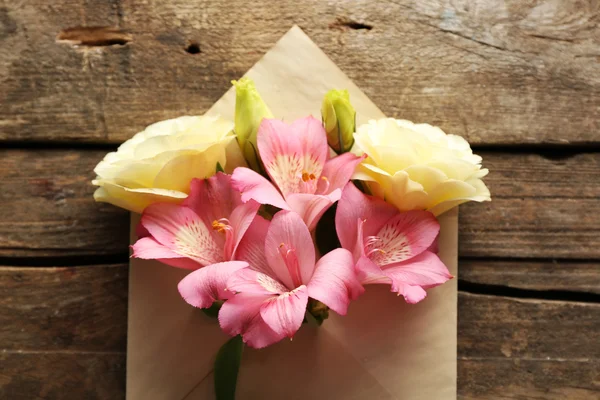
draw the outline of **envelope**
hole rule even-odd
[[[238,379],[236,399],[389,400],[393,399],[456,400],[457,286],[455,279],[429,291],[426,299],[415,305],[409,305],[390,291],[388,286],[371,285],[359,299],[351,303],[348,314],[342,317],[333,313],[320,327],[304,324],[292,341],[286,340],[265,349],[245,349]],[[218,348],[229,339],[220,329],[216,321],[183,301],[177,292],[177,283],[189,272],[147,260],[131,259],[130,265],[126,396],[128,400],[214,400],[212,367]],[[338,67],[297,27],[293,27],[246,75],[254,80],[258,89],[276,117],[288,121],[311,114],[319,119],[322,96],[331,88],[346,88],[357,111],[357,124],[385,116]],[[457,210],[440,216],[439,255],[452,274],[457,277]],[[234,119],[235,92],[232,87],[208,112]],[[135,228],[140,216],[131,214],[131,243],[135,241]]]

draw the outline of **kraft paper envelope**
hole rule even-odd
[[[390,291],[388,286],[369,285],[365,294],[351,304],[348,315],[342,318],[333,312],[321,327],[304,324],[292,341],[286,340],[263,350],[245,349],[238,381],[237,399],[274,399],[381,400],[385,399],[434,400],[456,399],[457,280],[430,290],[426,299],[417,305],[409,305]],[[214,398],[212,367],[218,348],[229,339],[220,329],[217,322],[184,302],[177,293],[177,283],[189,272],[148,260],[131,259],[130,268],[128,350],[127,361],[127,400],[197,400]],[[293,27],[246,75],[255,80],[258,89],[276,117],[289,121],[310,114],[318,118],[322,97],[329,88],[347,88],[357,112],[358,124],[384,115],[319,48],[297,27]],[[457,211],[452,211],[440,217],[442,228],[439,241],[440,256],[453,275],[457,276]],[[230,89],[208,112],[233,119],[235,99],[234,89]],[[139,216],[132,215],[132,241]]]

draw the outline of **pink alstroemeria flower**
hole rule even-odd
[[[247,168],[238,168],[234,171],[232,179],[234,185],[242,194],[242,201],[253,199],[262,204],[268,204],[286,210],[292,210],[299,214],[311,231],[315,227],[322,214],[335,202],[340,199],[342,190],[363,158],[347,153],[328,160],[329,149],[325,131],[320,121],[310,116],[295,121],[290,125],[276,119],[263,119],[257,133],[257,143],[261,158],[267,172],[275,185],[259,174]]]
[[[165,203],[156,203],[149,206],[143,211],[138,231],[147,234],[132,245],[133,257],[144,259],[155,259],[172,266],[188,269],[197,269],[212,264],[233,260],[239,243],[256,215],[260,205],[254,201],[243,203],[239,192],[231,186],[231,176],[219,172],[215,176],[205,180],[195,179],[191,182],[190,193],[181,205]]]
[[[400,212],[393,206],[380,199],[363,194],[354,184],[348,184],[345,189],[339,202],[336,215],[336,228],[342,247],[352,251],[359,279],[364,284],[390,284],[392,291],[404,296],[405,300],[413,305],[426,297],[426,289],[441,285],[452,277],[447,268],[431,249],[435,247],[440,227],[435,217],[427,211],[416,211]]]
[[[339,314],[345,315],[350,301],[355,298],[364,290],[356,278],[352,254],[347,250],[339,248],[328,253],[315,263],[315,250],[310,233],[302,219],[295,212],[279,211],[270,223],[259,216],[253,222],[239,247],[237,258],[246,261],[236,261],[209,266],[191,273],[181,281],[178,287],[181,295],[191,305],[202,308],[209,307],[214,300],[227,298],[219,313],[220,327],[231,336],[242,335],[244,341],[251,347],[262,348],[288,337],[293,337],[300,327],[304,318],[309,297],[320,301]]]

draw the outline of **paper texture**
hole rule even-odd
[[[332,312],[321,328],[305,324],[291,342],[286,340],[263,350],[245,349],[238,384],[237,399],[278,399],[377,400],[381,399],[456,400],[457,290],[456,279],[429,291],[428,298],[416,305],[408,305],[385,286],[368,286],[365,294],[351,304],[348,315],[341,317]],[[177,293],[177,284],[188,272],[147,260],[131,259],[130,271],[127,372],[127,400],[210,400],[214,399],[212,367],[217,350],[228,338],[220,329],[217,322],[185,303]],[[380,118],[384,115],[298,27],[294,27],[245,75],[251,77],[275,116],[288,121],[311,114],[318,118],[322,96],[330,88],[347,88],[357,112],[357,122],[362,123],[371,118]],[[440,256],[453,275],[457,277],[457,211],[452,211],[441,216]],[[231,88],[208,112],[230,118],[234,115],[235,93]],[[132,243],[138,217],[132,214]]]

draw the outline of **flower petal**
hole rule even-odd
[[[178,287],[179,292],[185,301],[192,306],[200,308],[208,308],[217,300],[224,300],[232,296],[232,293],[225,290],[227,281],[233,273],[241,269],[249,267],[247,263],[239,261],[231,261],[221,263],[213,264],[197,270],[189,274],[179,282]]]
[[[317,262],[313,276],[307,286],[309,296],[320,301],[339,314],[345,315],[350,301],[357,298],[365,290],[357,279],[354,267],[355,265],[352,254],[348,250],[339,248],[328,253]]]
[[[288,292],[288,289],[279,282],[264,273],[248,268],[237,273],[231,276],[227,282],[227,290],[237,294],[265,296],[276,296],[283,293]]]
[[[360,164],[364,157],[359,157],[351,153],[345,153],[326,161],[319,184],[317,193],[322,194],[326,194],[338,189],[343,189],[353,175],[358,164]]]
[[[190,183],[193,178],[207,178],[215,174],[215,170],[217,163],[225,166],[225,148],[226,142],[222,143],[217,143],[205,149],[195,150],[182,150],[178,151],[178,155],[167,162],[157,174],[154,179],[153,187],[157,187],[184,192],[188,193]],[[231,138],[226,140],[235,140]]]
[[[249,263],[250,267],[254,270],[262,272],[268,275],[273,275],[273,273],[267,262],[265,254],[265,241],[270,222],[261,216],[257,215],[252,222],[241,241],[235,254],[235,259],[245,261]]]
[[[257,214],[260,204],[253,200],[251,200],[235,208],[229,217],[230,224],[233,229],[233,235],[229,244],[226,241],[226,259],[233,259],[241,241],[247,232],[247,231]]]
[[[358,228],[357,222],[361,220],[365,221],[363,228],[365,237],[375,235],[388,220],[399,211],[393,206],[377,198],[363,194],[354,184],[351,183],[345,186],[340,200],[338,203],[335,220],[337,233],[342,247],[352,251],[357,244]]]
[[[242,335],[243,340],[248,346],[256,348],[262,348],[279,341],[285,337],[285,335],[275,333],[263,320],[260,314],[260,308],[267,298],[259,296],[246,295],[238,294],[227,300],[222,306],[218,316],[221,328],[228,334],[232,336],[238,335]]]
[[[315,268],[315,248],[310,233],[308,229],[298,214],[288,211],[279,211],[272,219],[265,241],[265,253],[267,261],[277,279],[285,285],[290,290],[309,282]]]
[[[154,259],[171,266],[181,268],[194,270],[203,267],[203,265],[189,258],[184,257],[159,243],[154,239],[150,237],[145,237],[140,239],[133,245],[131,247],[133,251],[132,257],[143,259]]]
[[[287,197],[287,201],[291,209],[299,215],[310,231],[314,230],[321,217],[325,212],[334,202],[329,196],[318,195],[303,193],[299,193],[297,194],[292,194]]]
[[[376,235],[377,242],[372,246],[378,250],[369,257],[377,264],[382,267],[404,261],[416,256],[429,248],[437,237],[440,229],[438,221],[431,213],[424,211],[407,211],[409,212],[399,213],[387,222]]]
[[[280,193],[272,183],[259,174],[247,168],[239,167],[241,168],[236,168],[232,176],[232,181],[234,186],[241,194],[242,201],[246,202],[252,199],[261,204],[268,204],[286,210],[290,209],[288,205]]]
[[[275,333],[279,335],[283,334],[289,338],[293,337],[300,327],[304,318],[305,313],[308,300],[308,291],[306,286],[303,285],[291,291],[269,299],[261,306],[260,313],[265,322]]]
[[[254,318],[248,325],[247,330],[241,335],[245,344],[253,348],[260,349],[280,341],[285,338],[285,334],[278,334],[265,323],[261,315],[257,314]]]
[[[242,204],[241,197],[238,191],[233,188],[231,180],[231,176],[221,173],[219,173],[207,179],[195,179],[190,182],[190,193],[188,197],[182,204],[194,210],[203,220],[208,227],[213,221],[228,217],[236,207]]]
[[[204,180],[194,179],[190,186],[190,195],[182,204],[194,210],[202,219],[207,227],[226,218],[226,229],[231,229],[225,235],[225,259],[232,259],[238,245],[256,214],[260,205],[254,201],[242,202],[240,194],[232,185],[231,176],[222,173],[218,173],[212,177]]]
[[[424,290],[430,288],[440,285],[447,281],[453,277],[438,256],[428,251],[426,251],[421,254],[403,263],[387,268],[383,268],[383,273],[391,279],[392,283],[392,291],[402,294],[407,302],[411,303],[415,303],[421,300],[425,297]],[[415,288],[423,288],[420,290]]]
[[[328,149],[325,131],[320,122],[312,117],[308,117],[294,121],[290,126],[276,119],[263,119],[258,131],[258,145],[262,160],[269,175],[284,196],[294,193],[316,193],[318,179],[321,175],[327,157]]]
[[[208,228],[202,220],[194,211],[187,207],[164,203],[155,203],[146,208],[141,218],[141,223],[150,233],[155,240],[179,255],[190,258],[205,266],[219,262],[225,261],[223,252],[224,238]]]

